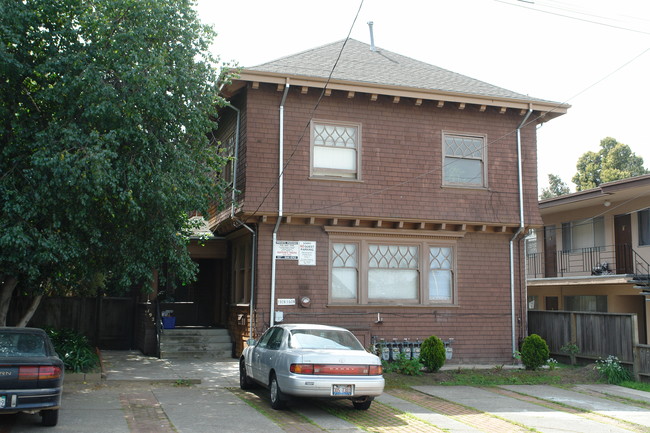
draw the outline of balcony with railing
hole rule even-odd
[[[650,291],[650,266],[631,246],[624,244],[586,248],[564,251],[562,250],[527,254],[527,275],[528,279],[551,278],[584,277],[614,275],[626,275],[630,277],[630,281],[645,288],[646,291]]]

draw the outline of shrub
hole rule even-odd
[[[391,373],[393,372],[405,375],[416,376],[422,375],[422,369],[423,365],[419,359],[408,359],[404,353],[400,353],[398,359],[391,362],[382,361],[383,370],[387,373]]]
[[[427,369],[432,372],[436,372],[443,366],[446,359],[446,353],[444,345],[441,339],[435,336],[430,336],[422,342],[420,353],[420,360]]]
[[[64,363],[65,369],[76,373],[93,371],[99,365],[99,359],[96,352],[86,337],[72,330],[67,329],[59,330],[52,328],[45,328],[52,342],[57,353]]]
[[[628,370],[623,367],[617,357],[610,354],[605,360],[600,359],[596,361],[595,369],[606,379],[609,384],[619,384],[624,381],[630,380],[630,374]]]
[[[521,358],[524,365],[528,370],[536,370],[545,365],[549,357],[549,349],[545,340],[536,334],[531,334],[523,340],[521,348]]]

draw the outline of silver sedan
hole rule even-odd
[[[333,398],[341,398],[350,399],[356,409],[366,410],[370,407],[372,400],[383,392],[384,386],[381,362],[377,356],[366,351],[356,337],[349,330],[331,326],[308,324],[285,324],[270,327],[257,342],[253,342],[245,348],[240,359],[240,387],[246,390],[259,383],[270,390],[271,406],[275,409],[285,409],[288,396]]]

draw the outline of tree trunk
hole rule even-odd
[[[25,327],[31,319],[40,304],[43,294],[36,296],[33,300],[30,306],[23,316],[16,325],[18,327]]]
[[[11,276],[6,276],[5,279],[0,288],[0,326],[6,326],[6,323],[8,311],[11,301],[13,292],[17,285],[18,281],[17,277]]]

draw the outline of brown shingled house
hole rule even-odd
[[[351,39],[340,41],[244,70],[223,92],[232,103],[220,111],[218,139],[234,160],[224,173],[232,179],[234,192],[227,210],[209,217],[209,228],[227,242],[228,271],[222,276],[224,321],[235,341],[235,353],[239,353],[252,332],[255,338],[272,323],[308,322],[339,325],[351,329],[368,347],[372,341],[416,341],[435,334],[453,347],[451,363],[508,362],[526,332],[526,302],[523,237],[529,227],[543,225],[537,205],[536,126],[566,112],[568,105],[528,97]]]

